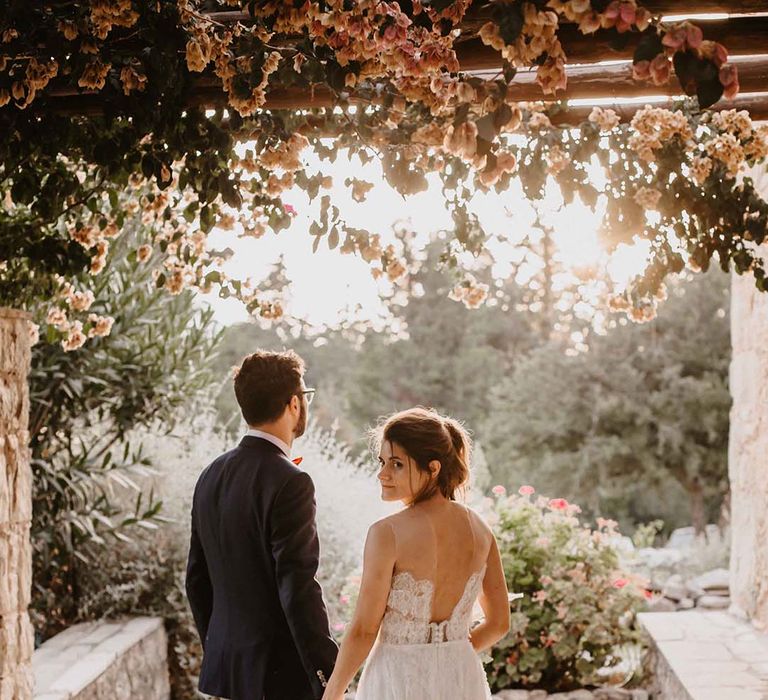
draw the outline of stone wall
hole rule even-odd
[[[671,613],[640,613],[639,620],[651,638],[654,655],[655,681],[659,700],[762,700],[768,696],[768,635],[756,630],[750,624],[722,611],[691,610]]]
[[[19,311],[0,309],[0,700],[29,700],[32,696],[32,681],[31,660],[34,643],[32,627],[27,613],[31,591],[31,548],[29,534],[31,515],[31,481],[28,424],[29,401],[27,384],[30,361],[30,342],[27,315]]]
[[[48,640],[34,652],[35,700],[161,700],[169,700],[170,692],[167,658],[167,639],[162,618],[141,617],[120,621],[103,621],[76,625]]]
[[[731,413],[728,462],[731,493],[732,541],[730,567],[732,612],[751,620],[759,628],[768,630],[768,293],[761,293],[755,288],[753,275],[738,276],[734,274],[732,282],[731,325],[733,353],[730,372],[730,386],[733,402]]]

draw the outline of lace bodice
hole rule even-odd
[[[432,601],[434,596],[434,585],[431,581],[417,579],[408,572],[401,572],[393,576],[391,587],[381,627],[380,636],[382,642],[393,644],[419,644],[438,643],[466,639],[468,635],[473,606],[481,588],[486,566],[471,575],[467,581],[462,595],[449,618],[441,622],[431,622]]]

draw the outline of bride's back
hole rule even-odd
[[[433,591],[430,621],[439,622],[449,618],[463,595],[470,578],[483,570],[491,547],[492,536],[487,526],[478,515],[465,506],[455,502],[438,499],[439,501],[419,503],[389,518],[395,538],[396,555],[394,575],[409,573],[416,581],[430,581]]]

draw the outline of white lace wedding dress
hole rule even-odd
[[[448,619],[438,623],[430,621],[435,588],[431,580],[419,580],[406,571],[393,576],[386,609],[377,641],[371,652],[362,675],[356,695],[356,700],[490,700],[491,694],[482,665],[468,638],[473,606],[478,596],[485,573],[485,567],[471,575],[466,583],[463,594]]]

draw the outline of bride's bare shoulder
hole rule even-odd
[[[381,519],[375,522],[369,527],[365,543],[366,556],[372,555],[378,557],[390,558],[394,556],[395,548],[395,533],[389,516]]]
[[[484,517],[479,512],[468,506],[460,506],[465,508],[476,531],[481,532],[488,537],[493,537],[493,532],[490,526]]]

